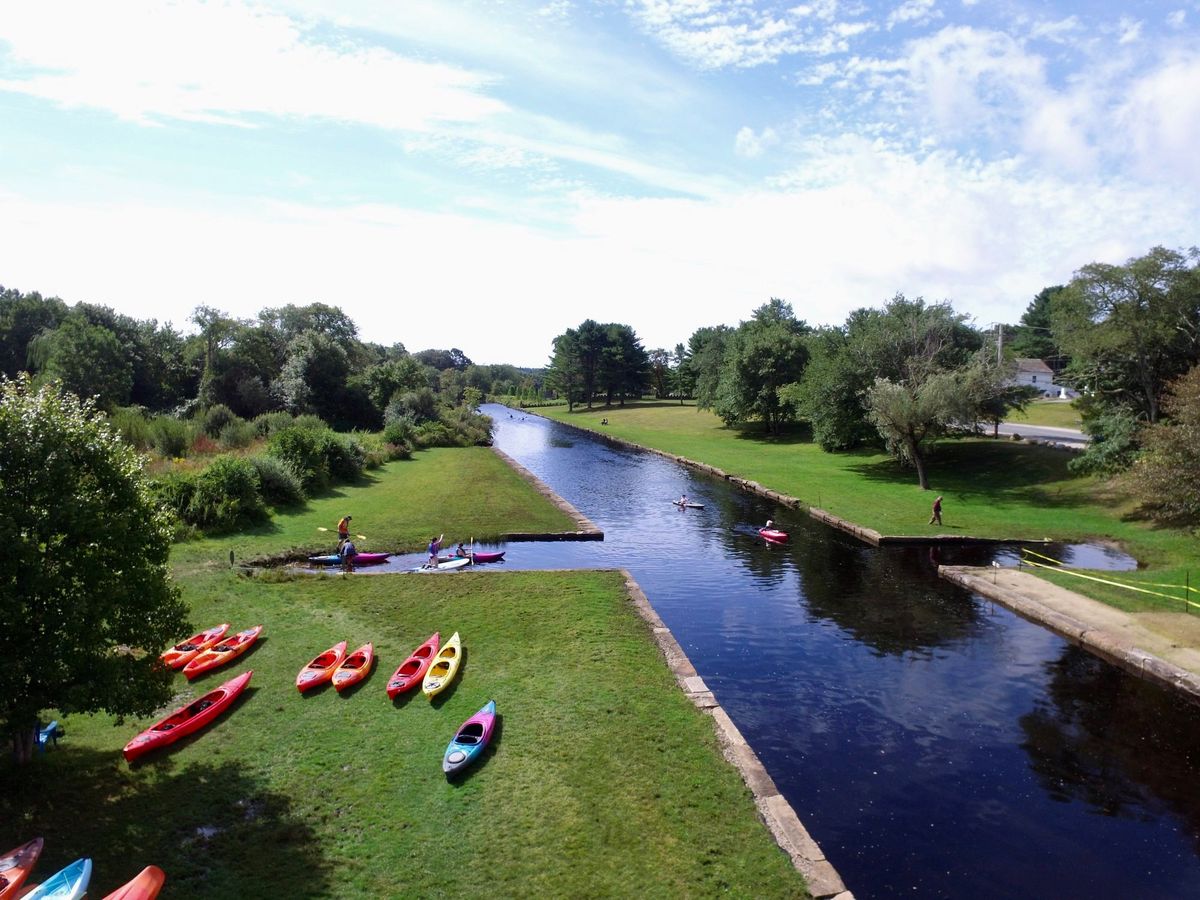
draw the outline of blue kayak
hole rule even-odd
[[[92,872],[92,861],[88,858],[82,858],[70,864],[26,894],[23,900],[80,900],[86,893]]]

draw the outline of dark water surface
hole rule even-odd
[[[812,520],[652,454],[624,449],[547,420],[491,405],[499,445],[605,530],[605,542],[509,544],[506,568],[626,567],[633,575],[852,891],[860,898],[1200,897],[1200,710],[1073,647],[1052,633],[935,576],[937,563],[1015,562],[1013,549],[873,549]],[[1104,548],[1060,547],[1038,550],[1081,566],[1123,568],[1131,560]],[[770,517],[792,533],[789,546],[768,546],[755,532]],[[668,502],[685,492],[706,509],[681,511]]]

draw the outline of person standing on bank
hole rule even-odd
[[[935,524],[942,525],[942,520],[941,516],[942,510],[942,503],[943,497],[939,495],[932,504],[932,514],[928,524]]]
[[[339,521],[337,526],[339,553],[343,544],[349,540],[349,525],[352,519],[352,515],[346,515]]]

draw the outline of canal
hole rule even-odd
[[[869,548],[848,536],[654,454],[633,451],[538,417],[490,405],[497,443],[604,530],[604,542],[509,544],[505,564],[508,568],[623,567],[630,571],[850,888],[860,898],[1200,897],[1200,709],[1101,661],[991,602],[935,577],[937,563],[1016,564],[1012,549]],[[1049,554],[1089,567],[1123,567],[1130,559],[1097,547],[1054,547]],[[792,534],[788,546],[768,546],[755,532],[770,517]],[[681,510],[669,502],[685,493],[705,508]]]

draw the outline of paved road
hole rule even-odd
[[[1018,434],[1023,437],[1041,440],[1051,440],[1056,442],[1078,446],[1086,445],[1090,440],[1089,436],[1078,430],[1045,426],[1036,426],[1020,423],[1002,423],[999,427],[999,433],[1005,435]]]

